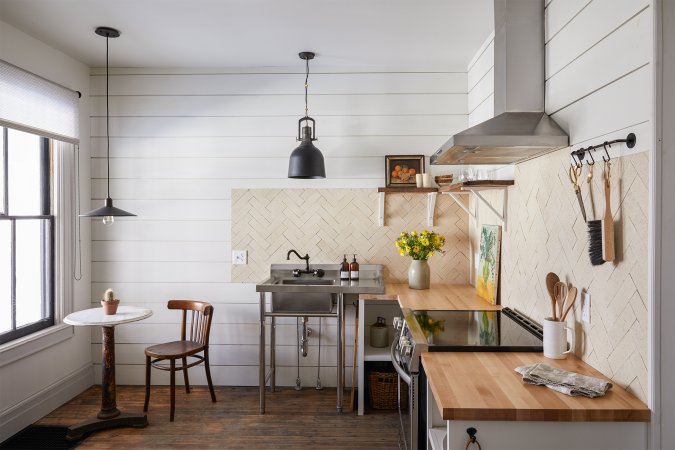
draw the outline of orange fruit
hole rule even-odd
[[[396,165],[394,168],[394,171],[398,171],[397,172],[401,170],[401,166],[400,165]]]
[[[411,175],[415,175],[416,171],[414,168],[410,168],[408,171],[409,174]]]
[[[392,171],[391,175],[393,178],[397,178],[399,176],[399,172],[397,170],[393,170],[395,171]]]

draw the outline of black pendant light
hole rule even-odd
[[[114,217],[125,216],[134,216],[136,215],[113,206],[113,201],[110,195],[110,148],[109,125],[109,79],[108,42],[109,38],[116,38],[120,36],[120,32],[115,29],[107,27],[99,27],[95,29],[95,33],[106,38],[106,127],[107,149],[107,196],[104,202],[104,206],[79,216],[84,217],[102,217],[103,225],[111,225],[114,221]]]
[[[308,87],[309,65],[309,60],[313,59],[315,55],[313,52],[301,52],[298,56],[306,62],[305,99],[305,116],[298,121],[298,135],[297,140],[302,142],[291,154],[289,161],[288,178],[311,179],[321,179],[326,177],[325,172],[324,158],[320,150],[312,144],[316,139],[316,127],[314,119],[308,116],[307,95]]]

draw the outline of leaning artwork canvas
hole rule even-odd
[[[476,286],[478,296],[485,299],[492,304],[497,304],[498,300],[498,290],[500,259],[501,235],[501,226],[495,225],[483,225],[481,231],[479,253],[479,263]]]

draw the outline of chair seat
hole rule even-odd
[[[204,345],[197,342],[184,340],[186,341],[175,341],[156,345],[145,348],[145,354],[155,358],[166,359],[179,358],[189,356],[204,350]]]

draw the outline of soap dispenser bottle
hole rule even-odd
[[[349,264],[350,276],[350,277],[352,281],[360,279],[359,278],[359,265],[357,261],[356,260],[356,256],[354,253],[353,257],[353,261]]]
[[[341,264],[340,275],[340,280],[349,280],[350,276],[350,265],[348,262],[345,253],[343,261]]]

